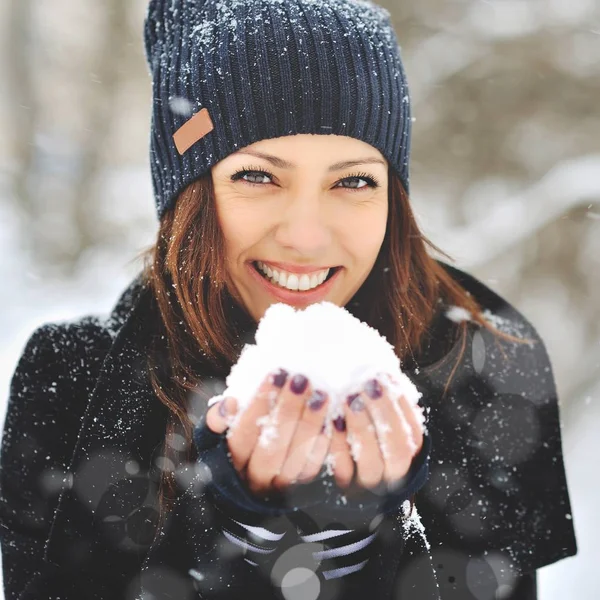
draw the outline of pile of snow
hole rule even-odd
[[[212,399],[211,404],[224,397],[233,397],[237,399],[240,413],[245,409],[255,395],[263,380],[271,373],[284,369],[292,375],[301,374],[308,378],[313,388],[326,392],[330,400],[329,416],[332,420],[343,413],[343,401],[351,394],[360,392],[368,380],[378,378],[393,400],[405,395],[421,421],[422,415],[417,403],[421,395],[410,379],[402,372],[400,362],[391,344],[374,329],[353,316],[345,309],[328,302],[309,305],[305,310],[297,310],[287,304],[275,304],[269,307],[259,324],[255,338],[257,344],[246,345],[226,380],[226,389],[220,397]]]

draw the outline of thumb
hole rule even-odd
[[[215,433],[220,434],[224,433],[230,425],[232,419],[237,413],[238,408],[236,399],[232,397],[226,397],[213,404],[206,414],[206,422],[209,429]]]

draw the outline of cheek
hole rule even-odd
[[[358,262],[373,264],[376,259],[385,237],[387,222],[387,210],[382,208],[381,210],[376,210],[358,215],[351,219],[347,219],[344,224],[344,236],[347,246]]]
[[[266,234],[268,227],[266,219],[261,217],[258,210],[248,208],[232,199],[233,201],[217,203],[218,220],[225,242],[227,259],[234,262],[248,249],[260,241]]]

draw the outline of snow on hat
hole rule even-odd
[[[172,207],[179,193],[189,184],[208,172],[213,165],[240,149],[261,140],[296,134],[335,134],[359,139],[378,149],[387,159],[408,191],[411,123],[409,94],[398,42],[387,11],[365,0],[150,0],[145,28],[146,53],[153,83],[153,110],[151,132],[150,162],[159,217]]]

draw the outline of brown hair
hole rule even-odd
[[[176,464],[182,459],[192,461],[193,447],[191,440],[194,423],[188,414],[188,397],[197,389],[201,379],[199,364],[208,362],[216,374],[224,378],[237,359],[243,345],[239,332],[231,324],[231,306],[235,301],[227,285],[224,267],[224,244],[218,221],[211,176],[207,175],[188,186],[180,195],[173,210],[166,213],[161,222],[158,238],[145,273],[159,309],[168,356],[160,365],[151,364],[152,384],[157,395],[170,414],[166,440],[176,431],[185,438],[187,451],[180,457],[165,441],[164,453]],[[440,298],[447,305],[458,306],[469,312],[473,321],[488,329],[493,329],[481,314],[481,307],[427,251],[433,250],[449,258],[422,235],[415,220],[408,197],[398,177],[390,170],[388,223],[385,238],[375,265],[367,279],[348,307],[358,317],[387,337],[401,360],[412,358],[420,351],[423,340],[439,308]],[[164,470],[160,489],[161,515],[171,505],[176,488],[174,474]],[[456,324],[457,339],[462,339],[461,357],[466,343],[467,322]],[[460,355],[449,378],[446,390],[460,361]]]

